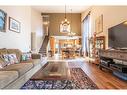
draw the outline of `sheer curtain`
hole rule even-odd
[[[90,34],[90,15],[87,15],[83,21],[82,24],[82,52],[84,56],[88,56],[89,52],[89,47],[90,49],[89,44],[89,39],[88,41]]]

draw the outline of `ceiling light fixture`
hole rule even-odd
[[[65,6],[65,12],[64,21],[61,22],[60,28],[60,32],[66,33],[70,32],[70,23],[67,19],[66,8],[66,4]]]
[[[66,4],[65,6],[65,14],[64,21],[60,22],[63,24],[69,24],[71,23],[67,20],[66,9]]]

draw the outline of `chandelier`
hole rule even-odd
[[[66,4],[65,7],[65,12],[64,21],[61,22],[60,27],[60,32],[67,33],[71,32],[70,31],[70,23],[67,19],[66,12]]]

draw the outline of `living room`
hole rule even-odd
[[[53,89],[58,90],[64,90],[62,89],[71,90],[85,90],[89,89],[94,90],[108,90],[106,89],[114,90],[118,89],[127,90],[127,77],[126,42],[126,25],[127,15],[125,11],[127,10],[127,6],[110,5],[70,5],[72,4],[57,5],[53,6],[49,4],[50,5],[1,5],[0,8],[0,72],[0,89],[11,90],[9,89],[28,90],[34,89],[36,90],[40,89],[42,90],[46,89],[51,90]]]

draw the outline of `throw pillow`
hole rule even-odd
[[[0,68],[2,68],[6,66],[8,65],[4,62],[4,61],[1,55],[0,56]]]
[[[24,54],[22,54],[21,61],[26,61],[26,55]]]
[[[8,65],[12,64],[19,63],[17,58],[16,55],[17,54],[4,54],[3,56],[4,62]]]
[[[31,58],[31,53],[27,53],[26,57],[27,55],[27,60],[31,59],[32,57]]]
[[[26,61],[31,59],[31,53],[23,53],[22,56],[22,61]]]
[[[11,64],[19,63],[17,58],[16,55],[17,54],[8,54],[8,57]]]
[[[8,54],[3,54],[3,58],[5,63],[8,65],[10,65],[11,64],[9,60]]]
[[[4,63],[4,62],[0,60],[0,68],[3,68],[4,66],[3,67]]]

